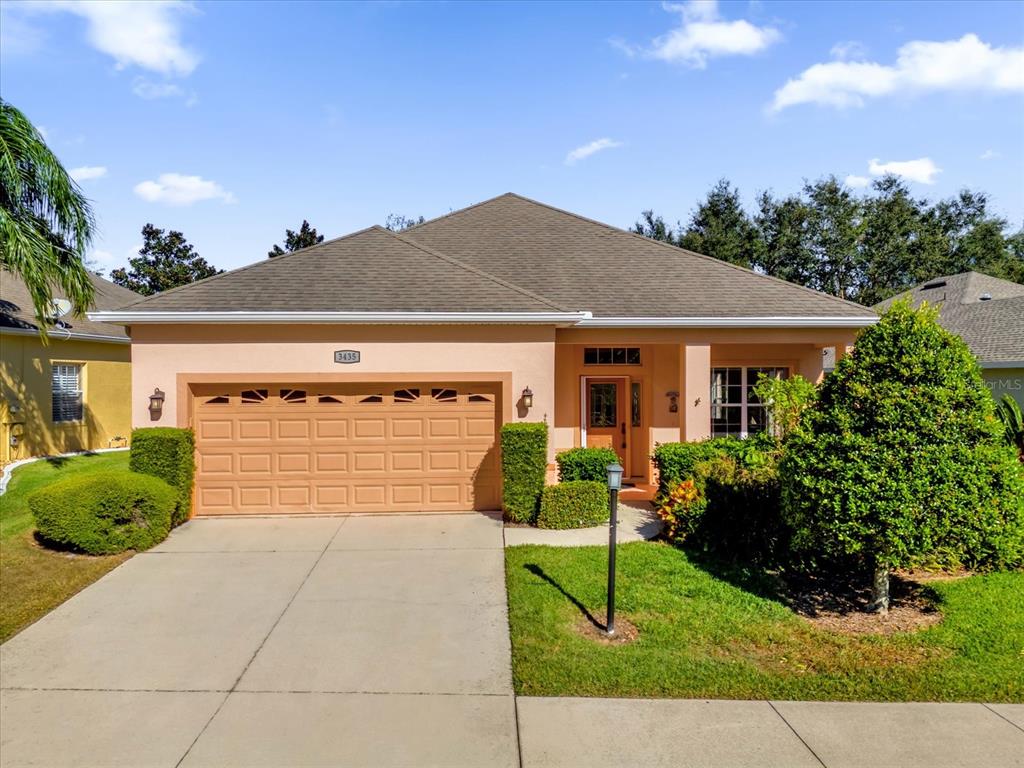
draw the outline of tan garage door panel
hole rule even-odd
[[[194,392],[193,424],[197,443],[196,515],[233,514],[497,509],[500,504],[500,475],[496,452],[498,386],[445,384],[296,386],[203,387]]]

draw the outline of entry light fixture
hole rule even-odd
[[[533,404],[533,394],[532,390],[527,386],[522,392],[521,398],[522,404],[524,408],[528,409],[532,408]]]
[[[149,411],[152,420],[159,420],[165,399],[165,393],[158,388],[155,388],[153,393],[149,398]]]

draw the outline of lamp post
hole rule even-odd
[[[610,510],[609,543],[607,592],[606,633],[609,637],[614,635],[615,589],[617,534],[617,516],[618,494],[622,485],[623,467],[617,462],[606,467],[607,481],[610,494]]]

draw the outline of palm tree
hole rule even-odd
[[[92,238],[95,224],[88,202],[36,129],[21,111],[0,99],[0,267],[20,277],[28,288],[44,340],[55,289],[71,301],[77,314],[91,307],[93,299],[93,285],[83,264],[83,255]]]

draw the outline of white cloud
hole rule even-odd
[[[179,85],[172,83],[156,83],[142,77],[138,77],[133,81],[132,90],[134,94],[144,99],[149,100],[184,96],[184,91]]]
[[[851,188],[865,188],[870,184],[870,180],[868,177],[850,174],[844,180],[845,185]]]
[[[192,4],[178,0],[127,1],[117,0],[93,0],[86,2],[71,0],[55,0],[45,4],[25,4],[25,8],[35,11],[48,10],[66,11],[87,20],[87,39],[94,48],[113,57],[119,68],[135,66],[169,75],[189,75],[199,63],[199,55],[180,41],[180,16],[194,11]]]
[[[900,47],[895,65],[885,65],[874,62],[837,61],[815,64],[785,84],[775,92],[771,110],[777,112],[794,105],[812,103],[838,107],[860,107],[869,98],[905,93],[933,91],[1024,91],[1024,47],[994,47],[982,42],[975,34],[968,34],[959,39],[941,42],[913,41]]]
[[[934,184],[936,175],[942,172],[929,157],[919,158],[919,159],[904,161],[893,161],[882,163],[876,158],[869,161],[869,173],[873,176],[882,176],[888,174],[892,174],[906,179],[924,184]]]
[[[726,21],[719,16],[716,0],[692,0],[684,3],[663,3],[664,10],[680,15],[680,26],[654,39],[648,48],[639,48],[617,41],[611,43],[631,55],[641,53],[649,57],[665,61],[684,64],[697,69],[705,69],[710,58],[725,56],[757,54],[782,38],[779,31],[771,27],[759,27],[745,20]]]
[[[84,166],[72,169],[68,172],[72,179],[79,183],[90,180],[101,178],[107,174],[107,168],[103,166]]]
[[[115,264],[117,260],[113,253],[100,249],[94,249],[89,255],[90,260],[94,261],[98,266],[105,269]]]
[[[830,53],[833,58],[841,61],[858,60],[864,60],[867,56],[867,49],[865,45],[858,41],[853,40],[838,42],[831,48]]]
[[[232,203],[236,201],[233,194],[225,190],[216,182],[204,179],[199,176],[189,176],[176,173],[166,173],[160,175],[156,181],[148,180],[141,182],[134,187],[134,192],[141,198],[150,202],[156,202],[176,206],[187,206],[201,201],[219,199],[226,203]]]
[[[1001,156],[999,152],[995,151],[992,149],[986,149],[978,158],[985,161],[997,158]]]
[[[622,146],[622,142],[616,141],[609,138],[600,138],[589,143],[571,150],[567,155],[564,161],[565,165],[571,165],[592,155],[601,151]]]

